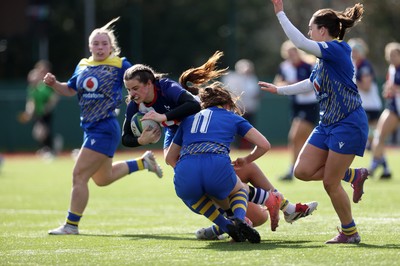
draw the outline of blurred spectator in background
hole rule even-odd
[[[39,146],[38,154],[47,157],[51,157],[55,155],[55,152],[53,148],[53,139],[52,126],[53,112],[59,98],[57,94],[49,87],[43,83],[43,78],[47,72],[51,71],[51,63],[45,60],[40,60],[35,65],[33,69],[28,73],[27,82],[28,80],[27,99],[25,109],[26,110],[19,115],[19,122],[26,123],[32,120],[34,123],[32,131],[33,138],[38,142]]]
[[[288,135],[288,147],[291,154],[291,161],[289,167],[288,172],[279,178],[281,181],[289,181],[293,180],[293,168],[299,153],[303,145],[319,120],[319,106],[314,92],[312,90],[311,92],[289,96],[291,101],[291,126]],[[281,47],[281,55],[284,60],[279,66],[279,70],[274,79],[273,83],[279,86],[292,84],[309,78],[314,64],[315,64],[315,57],[306,54],[302,51],[296,48],[290,40],[286,40]]]
[[[367,60],[366,56],[368,52],[368,47],[364,40],[360,38],[353,38],[348,41],[349,46],[352,48],[352,59],[355,66],[356,76],[356,82],[358,89],[362,102],[362,106],[366,112],[368,118],[369,128],[369,132],[367,145],[367,149],[371,149],[370,148],[377,122],[382,111],[382,102],[379,93],[378,85],[377,84],[374,71],[371,63]]]
[[[235,67],[235,71],[230,72],[222,78],[222,82],[228,87],[228,89],[241,99],[238,102],[239,107],[244,113],[243,117],[247,120],[252,124],[256,124],[256,114],[258,110],[260,101],[260,91],[258,83],[258,77],[256,76],[253,62],[247,59],[241,59],[236,62]],[[250,149],[254,146],[244,139],[240,138],[241,139],[237,139],[237,147],[240,149]]]
[[[381,175],[381,179],[387,179],[391,178],[392,174],[388,166],[384,151],[387,137],[395,131],[399,125],[400,119],[400,43],[392,42],[385,45],[385,58],[389,64],[386,81],[383,86],[383,96],[386,100],[386,107],[380,116],[377,124],[376,133],[372,142],[371,150],[372,149],[373,156],[369,170],[369,174],[373,177],[375,170],[382,165],[383,171]]]

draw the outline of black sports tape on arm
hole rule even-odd
[[[173,120],[181,120],[186,117],[190,115],[194,114],[200,111],[201,109],[199,102],[190,94],[190,93],[186,92],[179,97],[178,102],[179,106],[170,111],[166,113],[165,114],[167,118],[168,121]]]

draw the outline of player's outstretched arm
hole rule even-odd
[[[43,81],[47,86],[48,86],[52,88],[58,93],[64,96],[72,96],[76,95],[77,92],[73,89],[68,87],[66,82],[59,82],[56,78],[52,73],[48,73],[44,76]]]
[[[261,81],[258,82],[258,83],[261,89],[262,90],[275,94],[277,94],[277,87],[273,84]]]

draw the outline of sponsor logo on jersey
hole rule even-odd
[[[89,77],[85,79],[83,83],[83,87],[86,91],[91,92],[93,92],[97,90],[98,86],[98,80],[94,77]]]

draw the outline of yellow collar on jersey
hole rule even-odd
[[[113,57],[111,56],[106,59],[102,61],[94,61],[92,56],[88,58],[84,58],[79,62],[79,66],[91,66],[108,65],[120,68],[122,67],[122,60],[120,57],[116,56]]]

